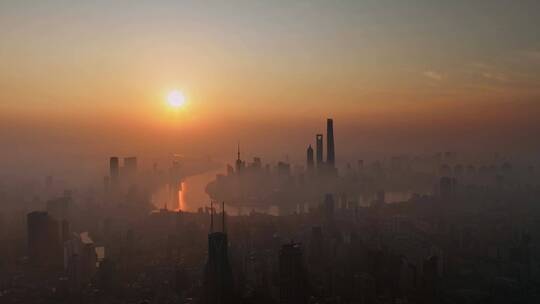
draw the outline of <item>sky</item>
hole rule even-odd
[[[56,157],[75,159],[99,159],[106,155],[152,155],[174,153],[232,158],[239,140],[248,156],[261,155],[274,159],[289,157],[300,161],[315,132],[323,132],[326,116],[335,118],[338,159],[370,152],[396,153],[445,149],[503,149],[536,153],[540,150],[536,138],[540,123],[540,2],[527,0],[457,1],[414,0],[404,1],[122,1],[35,1],[1,0],[0,5],[0,141],[4,162],[32,167],[36,163]],[[187,96],[187,105],[181,109],[171,109],[166,102],[168,91],[179,89]]]

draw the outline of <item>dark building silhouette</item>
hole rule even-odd
[[[438,264],[438,256],[431,256],[423,261],[423,293],[424,301],[428,303],[432,303],[436,295],[436,292],[438,276],[437,266]]]
[[[309,147],[307,149],[307,166],[308,170],[309,170],[313,169],[314,165],[314,153],[313,149],[311,145],[309,145]]]
[[[238,143],[237,158],[235,165],[236,172],[239,173],[242,169],[244,165],[244,162],[241,160],[240,147]]]
[[[323,162],[323,135],[321,134],[317,134],[316,137],[316,157],[317,167],[319,168],[322,166]]]
[[[62,230],[57,220],[55,220],[46,212],[35,211],[28,214],[27,217],[28,253],[29,258],[32,265],[42,267],[57,266],[61,266],[62,261],[61,232],[65,230],[65,224],[62,225]]]
[[[279,255],[279,281],[280,293],[279,297],[280,299],[279,303],[284,304],[297,304],[308,303],[308,294],[309,294],[307,278],[307,274],[304,266],[302,250],[300,244],[296,243],[282,245]]]
[[[334,143],[333,124],[333,120],[329,118],[328,120],[327,118],[327,163],[329,167],[334,168],[335,166],[335,152]]]
[[[225,230],[225,210],[223,205],[223,232],[213,232],[213,208],[211,205],[211,222],[210,233],[208,236],[208,257],[204,272],[203,286],[202,303],[209,304],[222,304],[235,303],[234,298],[233,276],[228,256],[228,239]]]
[[[110,179],[112,184],[115,185],[118,183],[119,175],[119,158],[117,157],[112,157],[110,158],[109,167],[109,171]]]

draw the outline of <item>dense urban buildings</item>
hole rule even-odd
[[[540,0],[440,1],[427,0],[269,1],[126,0],[106,1],[0,1],[0,304],[525,304],[540,303],[540,15]]]
[[[45,177],[42,185],[31,189],[32,199],[26,202],[22,191],[3,186],[1,199],[25,205],[26,214],[17,205],[1,210],[0,300],[4,303],[351,303],[533,303],[539,299],[540,269],[538,265],[540,254],[537,233],[540,229],[540,178],[533,165],[500,158],[477,159],[449,152],[412,156],[401,155],[369,162],[362,160],[340,166],[336,159],[339,152],[334,145],[334,120],[327,119],[326,161],[322,159],[323,143],[321,134],[316,136],[316,162],[313,148],[308,144],[303,167],[285,161],[265,165],[258,156],[251,162],[244,161],[238,144],[234,167],[227,165],[227,173],[219,175],[205,187],[211,199],[194,212],[181,209],[186,166],[180,159],[174,159],[166,170],[162,170],[155,164],[143,175],[136,157],[111,157],[104,186],[85,192],[59,188],[50,176]]]

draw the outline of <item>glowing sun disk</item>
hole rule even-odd
[[[172,90],[167,96],[167,101],[170,106],[174,108],[179,108],[185,105],[186,101],[185,95],[180,91],[176,90]]]

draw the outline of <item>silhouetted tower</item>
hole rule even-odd
[[[308,170],[312,170],[314,166],[314,153],[313,149],[310,144],[309,147],[307,149],[307,168]]]
[[[240,147],[238,143],[237,156],[237,158],[235,166],[236,167],[236,171],[238,174],[241,170],[243,165],[243,163],[240,156]]]
[[[119,158],[117,157],[111,157],[110,159],[109,166],[109,170],[110,180],[113,186],[114,186],[118,183],[119,175]]]
[[[40,266],[61,266],[62,260],[61,233],[62,232],[58,222],[51,218],[47,212],[34,211],[28,214],[27,219],[28,247],[28,253],[30,261],[33,265]]]
[[[327,163],[329,167],[334,168],[335,166],[335,153],[334,142],[333,125],[333,121],[331,118],[327,119]]]
[[[223,205],[223,211],[222,232],[213,232],[213,211],[211,211],[211,231],[208,236],[208,259],[205,268],[203,286],[202,303],[209,304],[223,304],[234,303],[233,278],[228,256],[228,240],[227,235],[225,232],[225,214],[224,203]]]
[[[304,265],[301,246],[296,243],[282,245],[279,255],[279,276],[280,298],[279,304],[297,304],[308,303],[308,289],[307,276]]]
[[[323,135],[321,134],[317,134],[316,137],[316,157],[317,167],[320,168],[322,167],[323,161]]]

